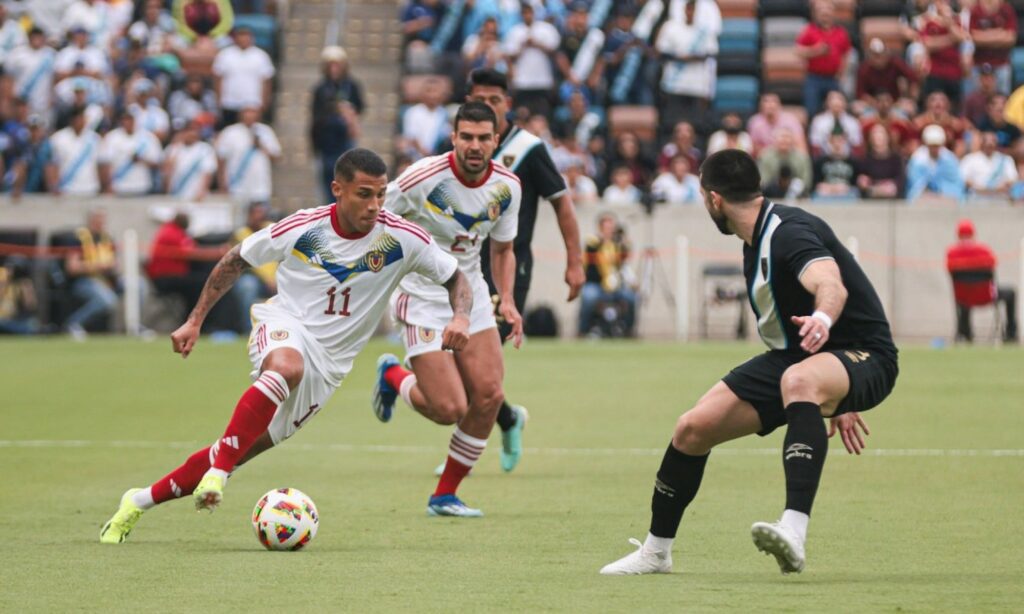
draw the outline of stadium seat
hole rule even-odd
[[[859,0],[858,5],[859,13],[862,18],[867,17],[876,17],[887,16],[894,17],[899,16],[905,5],[905,3],[888,0]]]
[[[757,0],[718,0],[717,2],[721,15],[723,19],[740,18],[753,18],[757,17],[758,11],[758,5]]]
[[[1024,83],[1024,47],[1017,47],[1011,50],[1010,58],[1010,62],[1012,69],[1012,75],[1014,87],[1017,87],[1019,84]]]
[[[264,14],[243,14],[234,16],[234,27],[246,26],[252,31],[255,44],[266,52],[276,61],[278,57],[278,47],[277,43],[278,25],[277,20],[272,16]]]
[[[898,19],[890,17],[871,17],[862,19],[860,23],[860,38],[865,44],[876,37],[882,40],[889,50],[898,52],[902,52],[905,44],[905,40],[903,36],[902,30]]]
[[[797,37],[807,24],[807,20],[801,17],[773,17],[764,19],[763,24],[763,38],[765,47],[792,47]]]
[[[723,27],[718,39],[719,51],[721,53],[746,51],[757,52],[760,44],[760,34],[758,21],[754,19],[724,19]]]
[[[450,99],[453,90],[452,79],[446,75],[430,74],[419,74],[415,75],[409,75],[402,78],[400,83],[401,99],[404,104],[415,104],[421,102],[420,97],[426,83],[432,80],[439,80],[443,83],[444,97],[446,100]]]
[[[763,90],[773,92],[777,94],[783,104],[787,106],[791,105],[796,106],[802,105],[803,99],[803,80],[789,81],[785,80],[775,81],[764,80],[762,84]]]
[[[715,98],[713,102],[713,110],[719,115],[726,112],[738,112],[744,115],[750,115],[756,111],[759,93],[759,81],[756,77],[748,76],[721,76],[717,81]]]
[[[616,105],[608,108],[608,126],[610,137],[614,139],[623,132],[634,132],[641,141],[651,141],[655,140],[658,124],[658,109],[653,106],[631,105]]]
[[[809,17],[809,3],[805,0],[760,0],[760,14],[764,17],[792,16]]]
[[[806,65],[805,60],[796,54],[795,47],[783,47],[767,48],[762,51],[761,60],[763,68],[763,77],[765,81],[802,81],[806,73]]]
[[[720,52],[717,58],[717,74],[722,75],[746,75],[759,76],[761,72],[761,65],[756,50],[752,51],[742,51]]]
[[[856,0],[833,0],[835,20],[842,22],[852,22],[856,21],[857,4]]]

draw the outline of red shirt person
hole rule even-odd
[[[826,94],[830,91],[839,89],[838,77],[845,68],[847,55],[852,46],[845,28],[834,23],[834,10],[831,0],[818,0],[813,7],[813,21],[805,27],[796,40],[796,53],[807,60],[807,73],[804,83],[804,106],[810,116],[817,113]]]
[[[1011,87],[1010,51],[1016,43],[1017,35],[1017,17],[1013,7],[1003,0],[981,0],[970,10],[969,25],[970,34],[975,47],[974,56],[974,67],[970,87],[972,91],[976,86],[978,75],[977,67],[987,64],[992,66],[996,74],[998,92],[1009,95]]]
[[[975,240],[975,228],[970,219],[961,219],[957,227],[958,241],[947,249],[946,266],[953,279],[957,313],[957,340],[973,341],[970,319],[970,312],[972,307],[994,302],[1003,304],[1005,311],[1004,342],[1015,342],[1017,338],[1016,305],[1016,291],[1011,287],[995,285],[993,273],[997,263],[996,255],[988,245]]]
[[[215,261],[226,251],[222,248],[210,248],[198,247],[187,231],[189,219],[185,213],[179,213],[174,218],[161,226],[154,237],[150,250],[149,261],[146,266],[146,273],[159,294],[180,296],[185,304],[186,315],[196,303],[201,292],[207,276],[207,271],[194,271],[192,265],[193,261]],[[181,314],[182,320],[185,314]]]

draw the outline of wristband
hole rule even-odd
[[[826,313],[817,309],[810,317],[818,319],[826,326],[826,329],[830,329],[833,323],[832,318]]]

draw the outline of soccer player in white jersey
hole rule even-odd
[[[418,275],[406,278],[392,300],[412,371],[405,370],[394,355],[384,354],[378,361],[378,378],[373,397],[374,412],[382,422],[390,420],[397,394],[427,418],[441,424],[458,424],[449,445],[449,454],[436,489],[427,504],[430,516],[482,516],[482,511],[467,507],[456,495],[457,488],[483,452],[503,400],[503,363],[501,343],[488,288],[481,271],[480,254],[482,242],[490,236],[492,274],[501,299],[499,313],[513,326],[508,337],[519,348],[523,322],[512,298],[516,261],[512,247],[517,231],[521,187],[518,178],[505,167],[490,160],[497,143],[497,120],[491,108],[480,102],[469,102],[461,106],[455,118],[452,136],[454,152],[417,161],[387,188],[386,210],[425,227],[445,251],[455,256],[473,286],[474,308],[468,324],[469,342],[458,354],[445,353],[438,333],[452,313],[436,286]]]
[[[242,396],[223,435],[214,444],[191,455],[185,463],[147,488],[128,490],[122,497],[119,510],[101,530],[100,542],[120,543],[126,538],[145,510],[165,501],[192,494],[196,508],[212,510],[220,503],[228,476],[239,465],[288,438],[323,408],[352,366],[352,362],[376,328],[388,304],[387,299],[405,275],[414,274],[445,287],[453,315],[441,334],[443,347],[460,351],[469,341],[468,326],[473,300],[470,285],[453,257],[441,250],[424,230],[382,210],[387,183],[385,164],[375,153],[357,148],[338,158],[332,190],[337,203],[298,212],[247,237],[223,257],[212,272],[196,305],[186,322],[171,335],[174,351],[186,358],[195,347],[204,317],[246,268],[277,261],[278,294],[267,302],[253,307],[254,328],[248,344],[254,382]]]

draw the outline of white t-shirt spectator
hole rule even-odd
[[[131,134],[119,127],[107,133],[102,140],[99,158],[99,163],[110,165],[111,186],[114,193],[120,195],[137,195],[150,193],[152,187],[152,172],[144,161],[154,164],[160,163],[162,156],[162,148],[158,139],[150,132],[137,129]]]
[[[603,200],[606,205],[625,205],[640,204],[642,195],[639,189],[632,184],[624,188],[621,188],[613,184],[606,188],[603,195]]]
[[[713,56],[718,54],[717,33],[708,27],[700,25],[696,22],[691,25],[679,20],[667,20],[659,32],[655,47],[658,52],[674,57],[685,56]],[[690,61],[684,62],[669,60],[664,63],[661,82],[661,90],[669,94],[696,97],[707,99],[712,98],[715,79],[715,63],[713,59],[706,59],[702,61]]]
[[[0,66],[4,63],[8,54],[18,47],[27,46],[27,37],[24,30],[18,21],[8,17],[0,28]]]
[[[407,139],[414,139],[428,156],[437,152],[438,144],[452,131],[448,118],[448,112],[443,106],[439,106],[432,110],[421,102],[407,109],[403,117],[403,123],[402,136]]]
[[[217,169],[217,160],[215,152],[211,145],[203,141],[198,141],[190,145],[182,143],[176,143],[169,146],[165,153],[166,158],[172,161],[168,193],[172,196],[185,201],[194,201],[203,187],[209,187],[209,179]]]
[[[533,90],[552,89],[555,85],[554,72],[550,55],[557,49],[561,39],[559,32],[552,24],[536,19],[530,26],[520,23],[512,27],[504,39],[505,53],[510,56],[519,54],[513,65],[511,81],[514,89]],[[524,47],[524,44],[529,37],[537,46]]]
[[[221,78],[220,104],[222,108],[237,111],[249,104],[263,105],[263,83],[274,76],[275,70],[269,54],[254,45],[244,50],[234,45],[219,51],[212,66],[213,73]]]
[[[281,154],[281,146],[271,126],[260,123],[255,124],[250,128],[239,122],[225,128],[218,137],[215,148],[218,156],[224,163],[228,191],[233,195],[249,202],[269,200],[272,191],[271,170],[271,161],[267,152],[276,157]],[[259,138],[260,147],[254,147],[254,134]]]
[[[4,70],[14,81],[13,91],[16,96],[26,100],[31,112],[50,116],[51,106],[53,87],[54,67],[56,52],[46,45],[38,50],[25,46],[16,48],[9,54],[4,64]]]
[[[146,105],[132,104],[129,110],[135,118],[137,128],[143,130],[151,132],[157,135],[168,135],[170,128],[170,119],[168,113],[160,106],[158,101],[154,98],[149,100]]]
[[[652,194],[670,204],[695,203],[701,202],[699,178],[692,174],[686,174],[681,182],[672,172],[663,172],[653,182],[651,188]]]
[[[147,55],[151,56],[163,53],[166,41],[173,42],[176,34],[176,28],[173,18],[167,12],[161,12],[155,25],[151,25],[143,20],[136,21],[129,27],[128,32],[129,37],[141,41],[145,47]]]
[[[839,125],[851,147],[855,148],[860,147],[863,142],[861,126],[857,119],[848,113],[844,113],[837,119],[833,114],[826,111],[818,114],[813,118],[808,132],[810,146],[823,151],[838,120]]]
[[[77,0],[69,5],[62,15],[60,24],[64,35],[77,26],[89,31],[91,43],[103,49],[107,48],[113,34],[121,31],[130,22],[134,8],[134,2],[109,3],[103,0],[98,0],[90,4],[81,0]]]
[[[82,75],[63,79],[54,86],[54,94],[59,105],[68,106],[74,104],[76,90],[83,89],[86,93],[86,101],[91,104],[110,105],[113,101],[109,85],[105,81]]]
[[[969,189],[993,189],[1001,187],[1018,179],[1018,174],[1014,160],[1009,156],[997,151],[989,157],[982,150],[966,155],[960,162],[960,170],[964,181]]]
[[[71,45],[60,50],[57,54],[55,61],[55,70],[60,73],[70,73],[80,61],[88,71],[105,75],[111,71],[105,53],[98,48],[91,45],[81,48]]]
[[[712,134],[708,142],[707,155],[710,155],[728,147],[728,136],[724,131],[720,130]],[[738,144],[737,148],[748,153],[753,152],[753,145],[752,140],[747,132],[743,131],[738,134]]]
[[[58,170],[58,188],[61,193],[70,195],[91,196],[98,194],[100,190],[98,171],[98,161],[101,139],[95,131],[87,129],[78,134],[69,126],[53,134],[50,138],[53,160]]]
[[[585,175],[579,175],[574,184],[570,184],[569,178],[564,173],[562,176],[570,192],[574,204],[591,203],[597,200],[599,196],[599,192],[595,182],[589,177]]]

